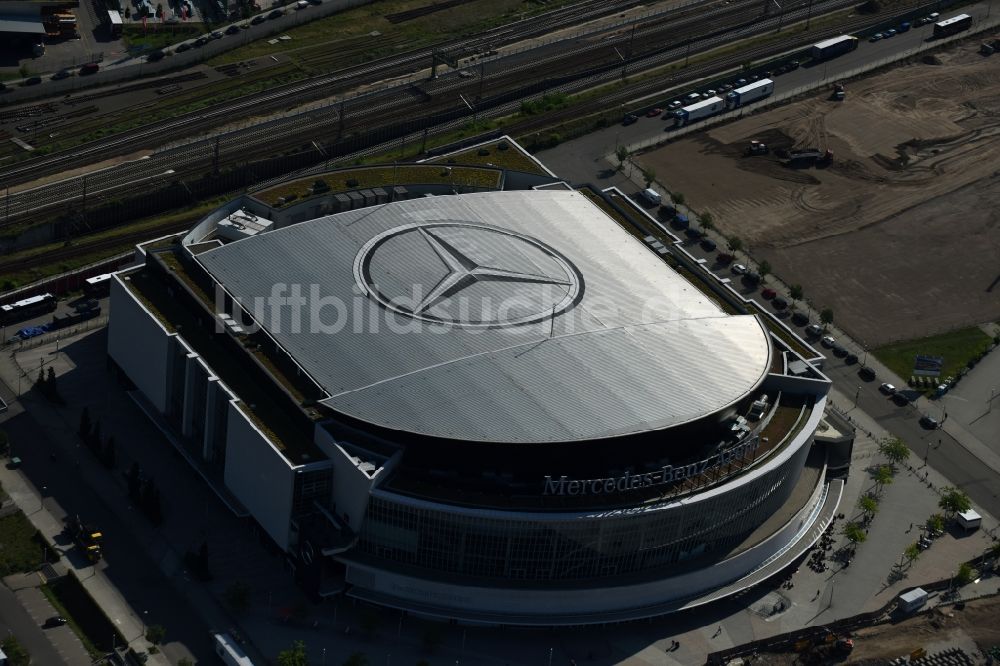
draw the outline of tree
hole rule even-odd
[[[15,637],[12,635],[0,642],[0,646],[7,657],[7,662],[8,666],[29,666],[31,659],[29,652],[19,643]]]
[[[853,544],[863,543],[867,537],[863,527],[859,523],[851,521],[845,524],[843,528],[843,535]]]
[[[375,635],[379,627],[381,619],[378,612],[372,609],[366,609],[362,613],[360,619],[360,627],[366,634]]]
[[[967,563],[962,563],[959,567],[954,580],[957,585],[962,586],[969,584],[978,576],[978,572],[973,567]]]
[[[116,444],[114,436],[109,436],[102,449],[100,459],[103,465],[108,469],[114,469],[116,462]]]
[[[731,236],[727,238],[727,246],[730,251],[734,254],[740,252],[743,248],[743,242],[739,237],[735,236]]]
[[[343,666],[368,666],[369,662],[367,655],[360,652],[354,652],[343,662]]]
[[[142,484],[141,479],[141,468],[137,462],[133,462],[126,476],[128,488],[128,494],[132,501],[138,503],[140,500],[140,496]]]
[[[671,198],[675,205],[680,206],[684,205],[685,201],[685,197],[683,193],[679,192],[671,192]]]
[[[761,279],[761,283],[765,282],[767,275],[772,274],[772,266],[768,261],[764,260],[758,264],[758,273]]]
[[[710,230],[714,228],[714,218],[710,212],[704,212],[699,215],[699,221],[702,227],[706,229]]]
[[[898,464],[906,460],[910,454],[910,450],[902,440],[896,437],[888,437],[881,440],[878,445],[878,449],[879,453],[888,459],[893,469]]]
[[[165,628],[162,625],[157,624],[146,627],[145,638],[151,643],[158,646],[163,640],[166,634]]]
[[[423,631],[422,636],[423,647],[428,653],[433,653],[438,646],[443,642],[443,630],[439,624],[435,623],[426,625]]]
[[[803,288],[800,284],[794,284],[789,287],[789,295],[792,301],[791,307],[794,308],[795,303],[803,298],[804,293]]]
[[[942,489],[942,493],[938,505],[943,510],[949,515],[967,511],[971,509],[971,502],[966,493],[954,487],[949,486]]]
[[[867,494],[859,498],[858,503],[858,508],[862,510],[865,514],[870,516],[875,514],[879,509],[878,501],[872,494]]]
[[[622,171],[625,162],[628,158],[629,154],[628,150],[626,146],[618,146],[615,153],[618,164],[617,171]]]
[[[127,19],[131,18],[130,17],[130,7],[126,4],[124,11],[124,17]]]
[[[85,443],[93,452],[98,453],[102,440],[102,431],[100,418],[95,423],[91,431],[90,438]]]
[[[162,18],[163,16],[163,7],[162,3],[156,5],[156,12],[155,14],[157,18]]]
[[[227,587],[224,592],[224,599],[226,603],[235,613],[240,614],[244,613],[250,607],[250,595],[251,591],[249,585],[241,580],[236,580]]]
[[[182,657],[177,661],[177,666],[196,666],[190,659],[186,657]]]
[[[877,492],[881,493],[885,486],[890,485],[893,481],[893,471],[891,467],[887,465],[881,465],[876,469],[874,479],[876,486]]]
[[[945,524],[944,517],[940,514],[933,514],[926,520],[926,527],[929,532],[939,532],[943,531]]]
[[[34,385],[37,388],[44,394],[44,390],[46,378],[45,377],[44,370],[40,368],[36,379]]]
[[[89,412],[89,408],[85,406],[82,411],[78,428],[78,436],[85,442],[88,440],[93,426]]]
[[[277,657],[277,662],[278,666],[308,666],[308,659],[306,653],[304,641],[298,640],[293,643],[292,647],[279,653]]]
[[[651,187],[652,184],[656,177],[656,172],[651,168],[646,167],[642,169],[642,175],[644,183],[647,188]]]
[[[832,308],[823,308],[820,313],[820,320],[824,327],[824,331],[834,320],[834,314]]]
[[[911,565],[914,561],[918,559],[921,553],[919,546],[915,543],[908,545],[904,552],[904,556],[906,560],[908,565]]]

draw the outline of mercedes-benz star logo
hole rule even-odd
[[[582,278],[573,265],[558,252],[534,238],[507,230],[476,223],[460,221],[434,221],[403,225],[378,234],[362,247],[355,259],[355,278],[362,291],[385,307],[399,314],[426,321],[467,326],[492,327],[530,323],[558,314],[574,304],[581,294]]]

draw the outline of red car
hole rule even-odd
[[[96,73],[99,69],[99,64],[92,62],[83,65],[80,69],[79,73],[82,75],[86,75]]]
[[[650,118],[658,117],[663,114],[663,109],[659,108],[653,108],[647,112],[646,116]]]
[[[731,263],[734,259],[734,255],[727,253],[719,253],[717,256],[717,262],[720,264],[727,264]]]
[[[768,288],[763,290],[761,294],[764,299],[769,300],[775,298],[776,294],[776,291],[770,288]]]

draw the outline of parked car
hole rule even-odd
[[[59,80],[67,78],[73,75],[72,73],[64,69],[57,72],[51,76],[51,80]]]
[[[692,239],[696,239],[701,237],[702,233],[700,229],[696,227],[689,227],[685,231],[685,235]]]
[[[843,358],[847,356],[848,352],[846,348],[839,344],[834,344],[832,348],[833,354],[837,357]]]
[[[827,335],[821,339],[821,343],[826,347],[832,347],[836,342],[835,337]]]
[[[630,125],[638,121],[638,116],[632,113],[628,113],[624,115],[622,123],[624,126]]]
[[[670,110],[674,110],[679,109],[683,105],[682,101],[678,100],[675,100],[669,103],[667,108]]]
[[[880,41],[883,37],[882,33],[876,33],[871,36],[869,41],[871,42],[875,42]]]
[[[737,263],[731,266],[731,270],[733,274],[740,275],[744,275],[749,271],[745,265]]]
[[[859,359],[857,355],[853,353],[850,353],[844,358],[845,364],[852,365],[857,363]]]
[[[921,417],[919,422],[921,426],[927,429],[937,429],[940,425],[938,421],[933,417],[926,415]]]
[[[742,280],[747,284],[754,286],[758,285],[761,281],[761,277],[760,274],[753,272],[748,272],[742,276]]]
[[[319,5],[322,4],[322,0],[308,0],[311,4],[315,5]]]
[[[701,241],[701,247],[705,250],[709,252],[714,251],[717,246],[715,241],[709,238],[703,238]]]
[[[808,315],[805,312],[797,311],[793,312],[791,318],[793,323],[799,326],[803,326],[809,323]]]
[[[276,19],[281,17],[284,15],[284,11],[280,9],[276,9],[272,11],[267,15],[267,19]]]
[[[770,300],[776,298],[776,290],[769,288],[765,288],[761,293],[762,298],[766,300]]]
[[[209,42],[209,38],[205,37],[206,36],[201,36],[194,41],[193,45],[196,47],[201,47]]]
[[[22,83],[22,86],[30,86],[39,84],[42,82],[42,78],[39,76],[34,76],[26,78]]]
[[[889,28],[891,29],[886,30],[884,34],[885,39],[886,38],[890,38],[896,35],[897,31],[895,29]]]
[[[651,118],[660,117],[663,113],[663,108],[656,107],[651,109],[646,113],[646,117]]]
[[[717,263],[725,265],[731,263],[735,258],[733,254],[728,253],[720,252],[716,258]]]
[[[43,628],[52,628],[65,625],[67,622],[66,618],[59,616],[53,616],[48,618],[47,618],[43,624]]]
[[[191,49],[191,44],[188,42],[181,42],[174,50],[179,53],[184,52]]]
[[[909,398],[905,393],[901,391],[897,391],[892,397],[893,402],[900,406],[906,406],[910,404]]]
[[[911,23],[909,22],[902,22],[899,27],[898,30],[900,33],[909,31],[911,27]]]
[[[262,14],[254,16],[250,23],[253,25],[258,25],[266,21],[267,17]]]
[[[96,73],[100,68],[99,64],[95,62],[87,63],[83,64],[79,71],[79,75],[88,75]]]
[[[224,33],[221,31],[216,30],[216,31],[211,32],[209,36],[213,39],[221,39],[224,37]]]
[[[225,31],[225,33],[231,35],[236,34],[240,32],[240,28],[238,24],[231,24]]]
[[[165,55],[162,50],[156,49],[158,50],[151,51],[147,56],[147,61],[154,62],[161,60]]]
[[[886,395],[892,395],[896,392],[896,388],[893,384],[889,383],[884,383],[879,386],[879,391]]]
[[[876,374],[873,368],[866,366],[862,366],[858,372],[859,377],[866,381],[872,381],[876,378]]]
[[[808,335],[813,337],[817,337],[821,336],[823,331],[822,327],[818,324],[812,324],[806,327],[805,331]]]
[[[782,297],[776,297],[772,299],[772,305],[775,309],[780,310],[785,310],[788,306],[788,302]]]

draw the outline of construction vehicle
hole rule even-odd
[[[767,145],[758,140],[751,140],[744,153],[749,156],[767,154],[769,153],[769,149]]]
[[[86,556],[90,562],[95,563],[101,560],[103,556],[102,548],[103,536],[96,526],[83,522],[79,515],[74,515],[69,518],[67,527],[74,541],[78,547]]]
[[[842,101],[846,98],[846,93],[844,84],[840,83],[836,83],[834,86],[833,92],[831,96],[832,99],[838,101]]]

